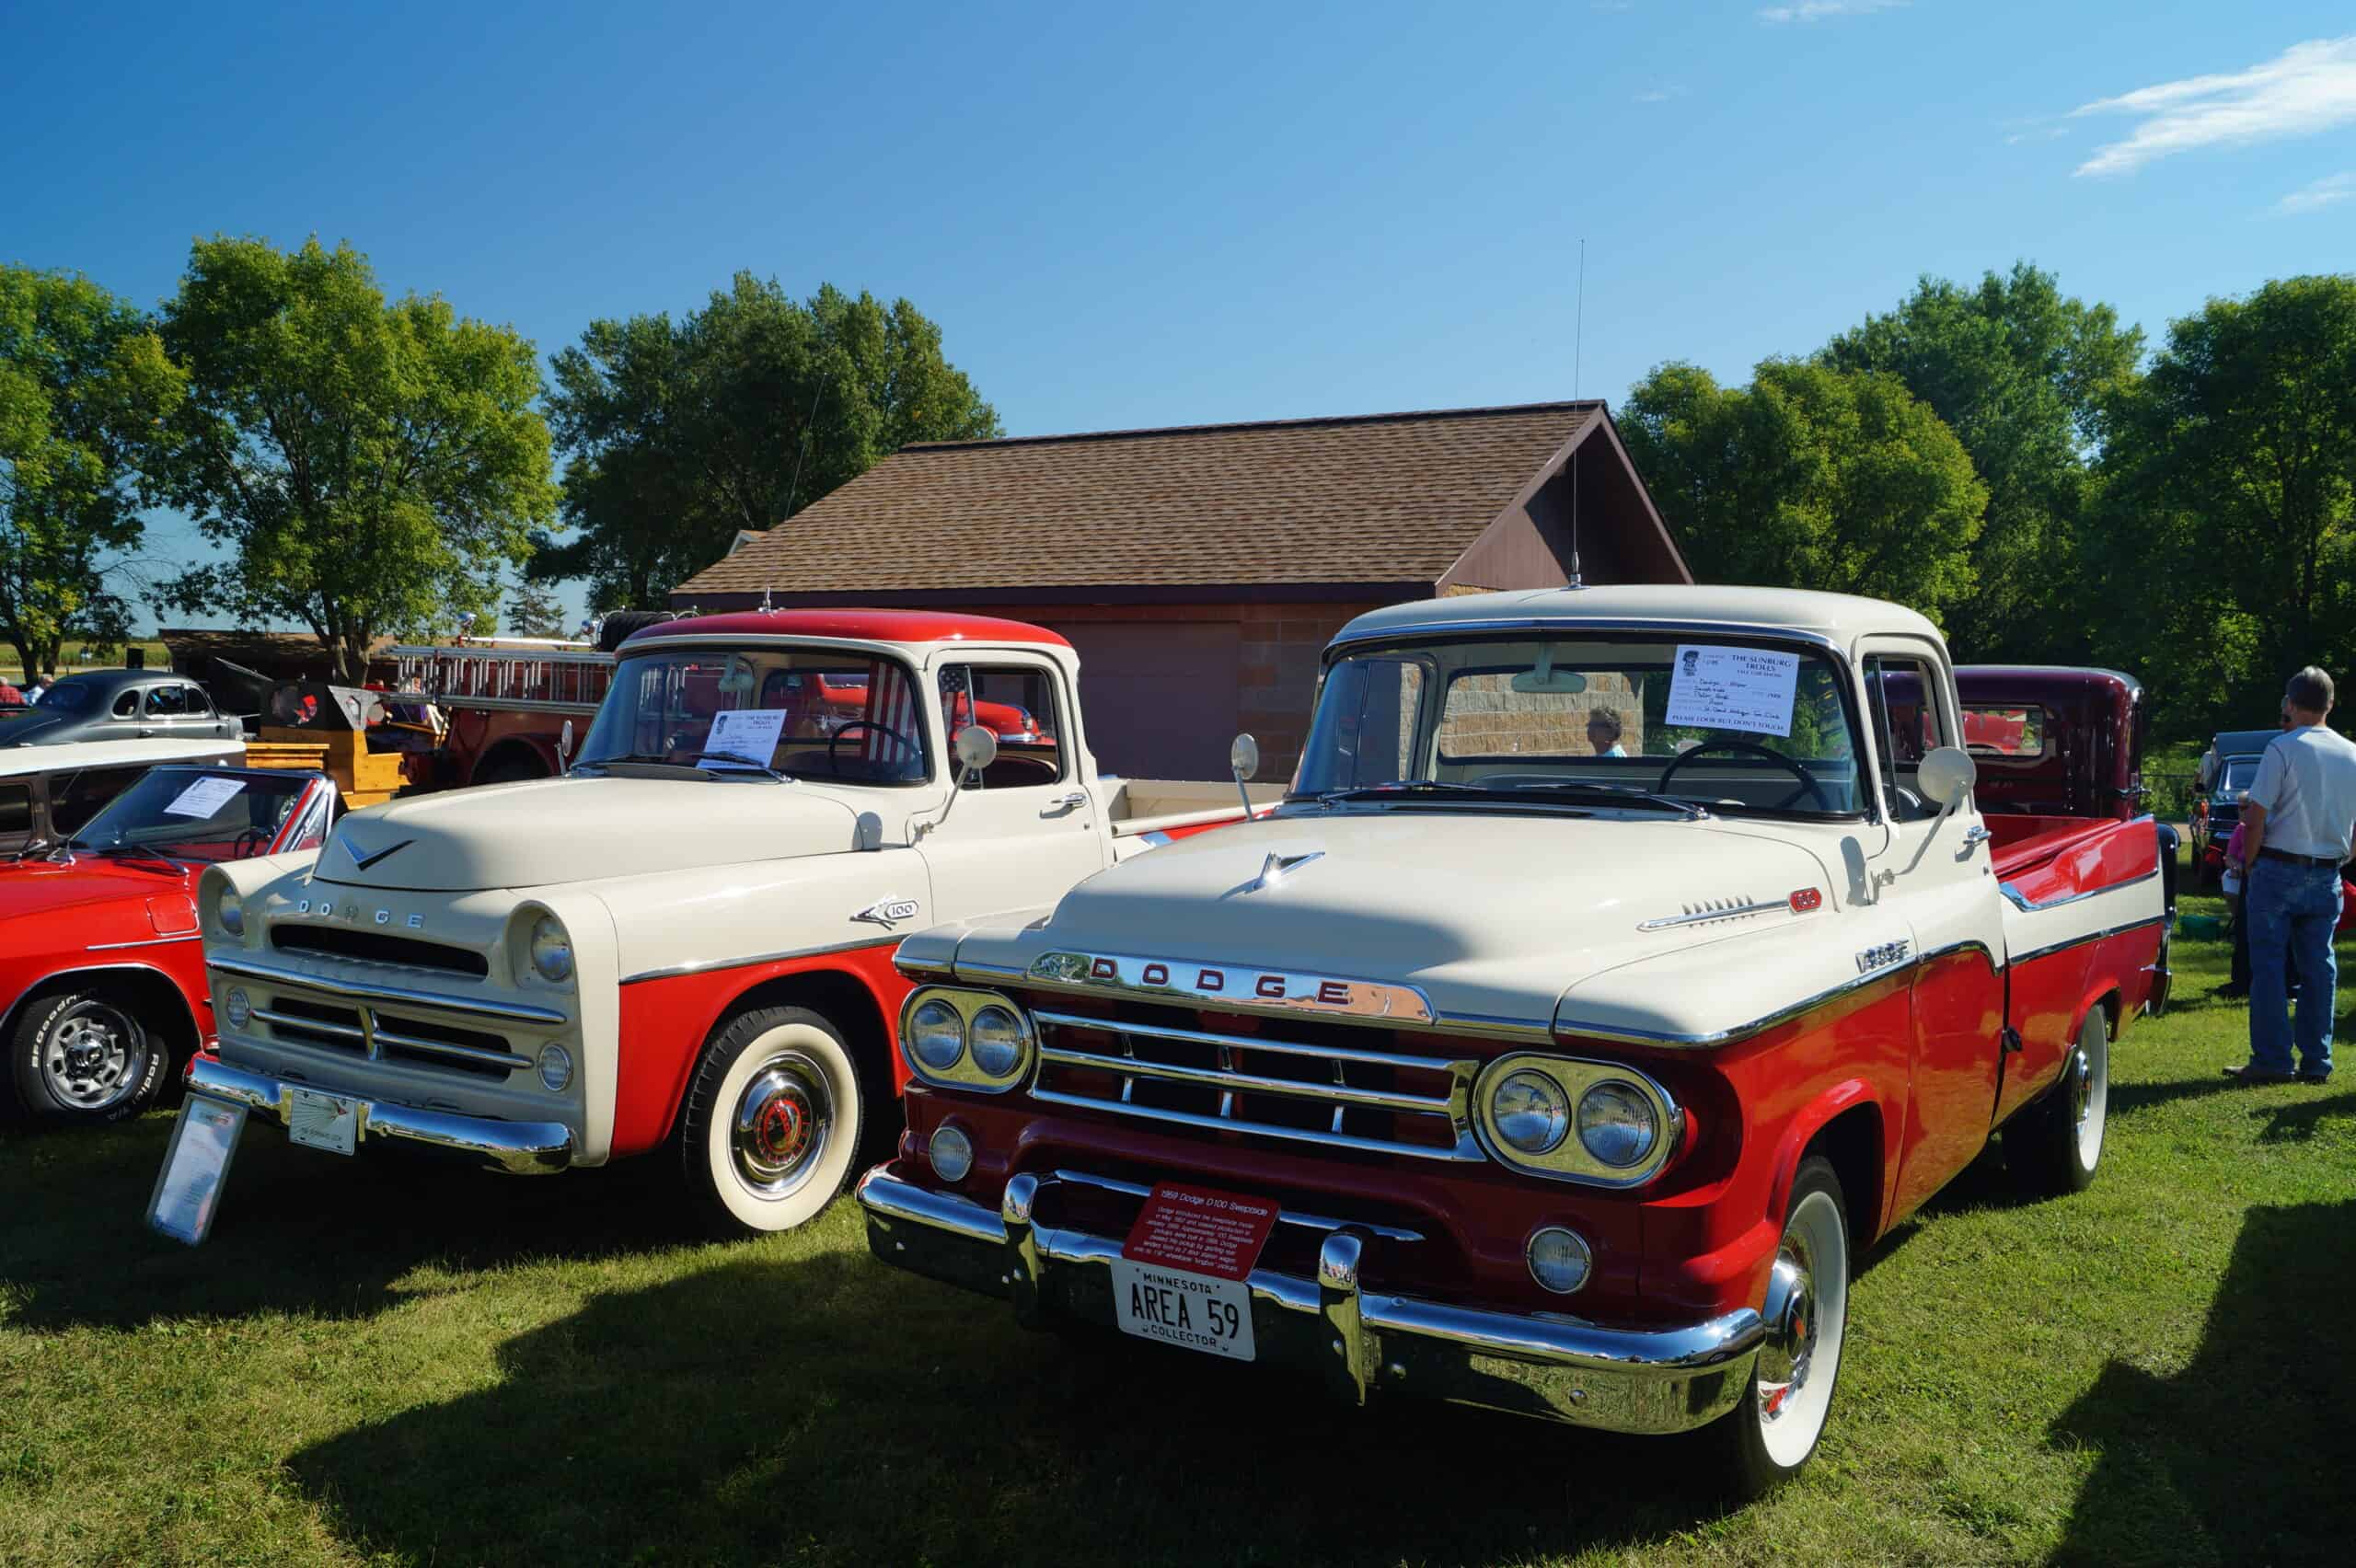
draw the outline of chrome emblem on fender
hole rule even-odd
[[[1240,891],[1246,893],[1275,888],[1288,874],[1297,868],[1322,858],[1324,851],[1311,851],[1288,856],[1277,851],[1267,854],[1259,873],[1251,881],[1243,884]]]
[[[1903,963],[1911,956],[1911,942],[1906,940],[1899,940],[1872,946],[1860,951],[1856,955],[1858,973],[1865,974]]]
[[[889,928],[900,922],[916,918],[919,912],[919,902],[914,899],[895,898],[878,902],[854,914],[851,917],[854,921],[876,924]]]

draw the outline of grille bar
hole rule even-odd
[[[374,1060],[387,1048],[509,1071],[532,1066],[532,1059],[517,1054],[419,1036],[387,1028],[357,1026],[329,1019],[305,1016],[256,1006],[251,1015],[298,1039],[306,1034],[351,1043]]]
[[[1040,1024],[1094,1030],[1199,1044],[1218,1044],[1260,1052],[1447,1074],[1464,1065],[1456,1060],[1382,1052],[1361,1048],[1303,1043],[1253,1036],[1225,1034],[1038,1009],[1032,1015]]]
[[[1289,1140],[1390,1155],[1403,1155],[1449,1162],[1480,1162],[1486,1158],[1468,1133],[1451,1148],[1251,1121],[1229,1115],[1207,1115],[1094,1098],[1034,1088],[1031,1098],[1041,1102],[1087,1109],[1113,1110],[1128,1115],[1215,1131],[1249,1133]]]
[[[1134,1056],[1109,1056],[1046,1045],[1040,1051],[1044,1061],[1156,1079],[1217,1088],[1227,1093],[1266,1093],[1331,1103],[1338,1110],[1351,1106],[1446,1116],[1451,1108],[1448,1099],[1290,1079],[1266,1078],[1230,1069],[1205,1069],[1147,1061]]]

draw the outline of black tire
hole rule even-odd
[[[70,985],[29,999],[21,1009],[10,1040],[12,1077],[20,1104],[34,1122],[57,1126],[109,1124],[136,1116],[156,1104],[170,1066],[169,1033],[141,1015],[137,999],[121,989],[96,985]]]
[[[844,1192],[860,1170],[867,1093],[859,1066],[840,1031],[819,1013],[795,1006],[746,1009],[723,1020],[707,1043],[689,1084],[678,1122],[677,1138],[683,1175],[700,1220],[716,1235],[729,1237],[795,1228],[816,1218]]]
[[[2085,1190],[2092,1182],[2098,1168],[2107,1124],[2109,1037],[2107,1014],[2099,1006],[2090,1009],[2059,1080],[2038,1101],[2018,1113],[2003,1133],[2005,1163],[2024,1190],[2037,1196],[2056,1197]]]
[[[1768,1334],[1748,1384],[1734,1407],[1704,1434],[1715,1447],[1715,1467],[1736,1498],[1746,1501],[1761,1496],[1797,1474],[1816,1450],[1832,1406],[1844,1344],[1852,1261],[1846,1197],[1831,1163],[1819,1155],[1803,1159],[1792,1187],[1762,1313],[1768,1320]]]

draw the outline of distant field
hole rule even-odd
[[[123,651],[119,650],[107,659],[76,662],[75,655],[80,651],[77,645],[69,644],[58,666],[61,676],[81,669],[122,667],[126,662]],[[144,650],[146,667],[167,668],[170,658],[162,641],[149,640],[127,645]],[[0,649],[0,676],[11,684],[21,685],[26,674],[12,650]]]

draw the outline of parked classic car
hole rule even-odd
[[[0,709],[0,747],[136,738],[239,740],[245,732],[238,717],[221,714],[202,686],[184,676],[163,671],[124,669],[81,672],[56,681],[37,706]]]
[[[57,1124],[113,1122],[153,1105],[176,1066],[187,1062],[212,1032],[212,1011],[192,894],[202,868],[225,859],[283,871],[307,859],[324,840],[334,808],[334,788],[318,773],[198,765],[153,767],[96,813],[20,849],[0,867],[0,1038],[8,1042],[15,1097],[34,1120]]]
[[[33,845],[52,844],[80,829],[95,813],[152,767],[167,763],[235,763],[244,755],[243,743],[213,738],[192,740],[126,738],[116,740],[0,749],[0,856],[15,855]]]
[[[1745,1491],[1795,1472],[1823,1432],[1846,1339],[1853,1261],[1976,1159],[2000,1129],[2006,1159],[2035,1191],[2065,1193],[2092,1181],[2104,1142],[2109,1044],[2145,1004],[2165,911],[2151,820],[1981,813],[1946,649],[1927,619],[1872,600],[1765,589],[1614,587],[1458,597],[1376,610],[1348,624],[1332,643],[1299,777],[1277,813],[1107,870],[1043,907],[934,928],[903,943],[908,1125],[895,1158],[861,1180],[872,1251],[883,1262],[1007,1300],[1025,1326],[1097,1325],[1187,1350],[1315,1372],[1349,1401],[1419,1393],[1634,1434],[1710,1426]],[[1927,693],[1923,750],[1894,744],[1893,682]],[[1583,722],[1599,707],[1621,718],[1625,757],[1590,755]]]
[[[2256,778],[2258,764],[2268,745],[2281,733],[2280,728],[2217,732],[2200,763],[2189,826],[2192,842],[2192,870],[2196,889],[2221,877],[2226,847],[2240,818],[2240,801]]]
[[[1230,784],[1162,785],[1100,778],[1076,707],[1078,659],[1062,637],[1018,622],[947,613],[849,611],[749,612],[664,622],[630,636],[569,777],[398,801],[348,817],[316,867],[289,876],[233,865],[208,876],[201,897],[221,1029],[218,1057],[199,1060],[191,1086],[285,1124],[294,1141],[347,1155],[382,1137],[465,1148],[508,1170],[541,1172],[666,1149],[680,1164],[699,1209],[721,1230],[778,1230],[812,1219],[848,1185],[861,1146],[897,1124],[897,1008],[907,988],[890,965],[891,944],[915,925],[1045,902],[1118,859],[1244,814]],[[1018,705],[1035,719],[1039,741],[1003,746],[976,725],[950,735],[940,693]],[[815,677],[865,687],[863,717],[800,735],[788,729],[790,699]]]

